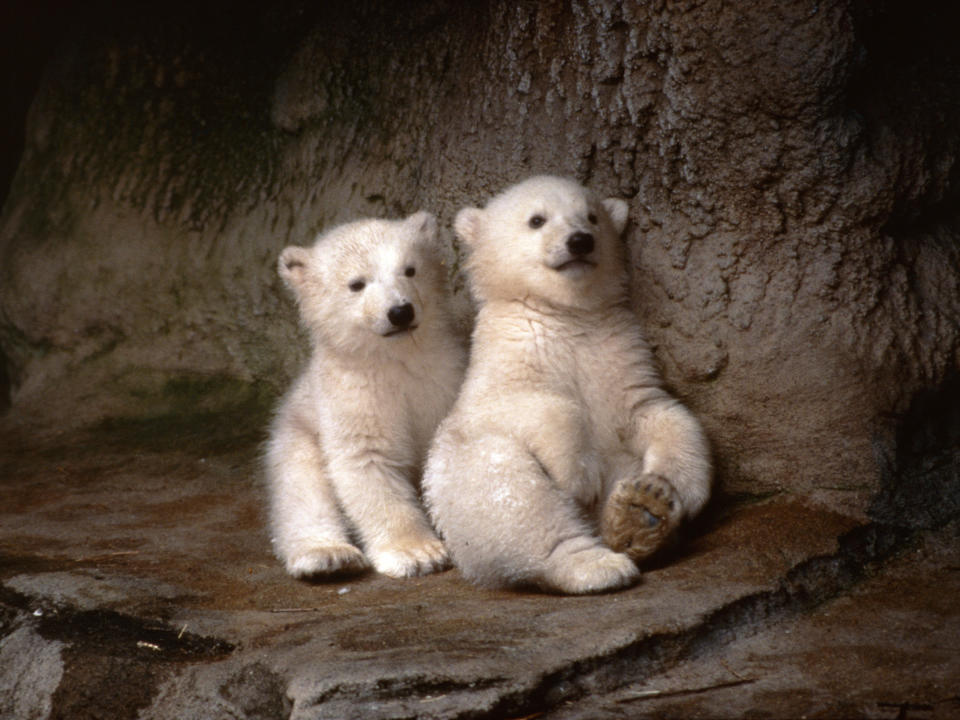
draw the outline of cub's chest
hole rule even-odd
[[[611,345],[609,336],[589,329],[532,325],[530,334],[525,343],[524,353],[532,366],[546,377],[552,377],[564,383],[572,381],[582,381],[604,371],[609,363],[608,360],[616,351]]]
[[[614,414],[623,406],[625,389],[647,381],[642,372],[646,349],[641,339],[632,332],[600,326],[593,328],[553,328],[545,325],[531,333],[525,345],[525,364],[538,388],[550,394],[561,396],[579,408],[585,415],[599,417]]]
[[[320,385],[320,400],[326,414],[332,418],[354,418],[370,424],[396,428],[419,435],[431,433],[451,403],[455,389],[455,370],[433,359],[424,357],[419,362],[395,361],[366,366],[342,366],[327,369]]]

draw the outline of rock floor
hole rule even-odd
[[[960,718],[960,523],[921,533],[871,523],[862,511],[866,498],[830,491],[803,497],[719,498],[690,539],[645,573],[643,583],[625,592],[591,597],[567,597],[476,589],[453,572],[402,581],[371,574],[314,584],[289,579],[268,551],[255,440],[138,424],[56,433],[29,431],[9,418],[0,427],[0,717],[5,718],[800,718]]]

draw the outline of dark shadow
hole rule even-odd
[[[928,389],[917,394],[906,413],[899,419],[892,446],[879,440],[875,445],[881,472],[882,489],[875,499],[870,509],[871,516],[879,522],[896,527],[935,528],[960,515],[960,372],[955,371],[938,387]]]
[[[5,201],[24,151],[26,118],[48,61],[72,24],[74,9],[79,3],[74,0],[8,0],[0,5],[0,104],[3,108],[0,118],[0,209]]]
[[[0,347],[0,415],[5,414],[10,408],[12,400],[12,387],[9,370],[9,362],[6,356]]]

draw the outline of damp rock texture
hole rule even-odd
[[[0,22],[7,128],[24,141],[12,177],[6,149],[0,169],[0,365],[0,717],[423,718],[585,717],[761,716],[954,717],[958,711],[960,434],[960,47],[954,38],[960,12],[941,2],[888,0],[476,1],[226,3],[42,3],[26,21]],[[481,204],[512,181],[541,172],[562,174],[629,201],[633,300],[670,387],[702,417],[715,450],[719,493],[686,540],[644,571],[643,583],[621,594],[571,598],[478,590],[452,572],[401,582],[373,575],[311,584],[291,580],[268,551],[258,453],[273,403],[305,358],[306,343],[274,268],[284,245],[309,243],[323,226],[360,217],[436,212],[458,267],[451,221],[459,207]]]
[[[395,7],[379,3],[198,5],[79,11],[53,52],[25,119],[25,149],[0,219],[0,342],[6,405],[68,424],[121,416],[238,409],[246,417],[261,417],[303,358],[304,344],[273,267],[284,245],[308,242],[325,225],[352,218],[432,209],[448,229],[458,207],[482,203],[505,185],[537,171],[570,175],[604,193],[629,198],[636,305],[670,384],[703,418],[714,443],[722,486],[731,492],[879,489],[904,459],[899,423],[919,394],[948,392],[960,402],[960,264],[957,155],[960,150],[960,54],[950,32],[957,14],[938,3],[850,2],[688,2],[460,3],[423,0]]]
[[[478,589],[454,571],[401,581],[372,573],[311,583],[292,580],[270,553],[256,477],[256,446],[233,450],[195,445],[199,432],[190,426],[139,436],[118,428],[40,434],[0,424],[0,638],[0,718],[106,718],[243,720],[561,718],[763,717],[784,720],[805,717],[948,719],[960,713],[960,606],[960,523],[955,518],[927,531],[870,521],[853,508],[837,512],[828,493],[731,501],[701,516],[696,534],[659,563],[646,565],[640,585],[618,593],[572,597]]]

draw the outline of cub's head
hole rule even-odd
[[[473,292],[479,301],[500,300],[542,300],[557,305],[589,310],[621,298],[626,290],[627,279],[623,246],[620,237],[627,223],[628,205],[622,200],[613,198],[602,200],[574,181],[550,176],[537,176],[513,186],[491,199],[484,209],[464,208],[456,216],[455,229],[469,251],[467,267]]]
[[[321,235],[312,247],[290,246],[282,251],[278,264],[280,276],[297,297],[302,321],[316,339],[344,351],[356,351],[375,343],[401,342],[415,334],[421,325],[434,319],[443,306],[446,281],[437,235],[436,220],[430,213],[419,212],[403,220],[366,219],[339,226]]]

